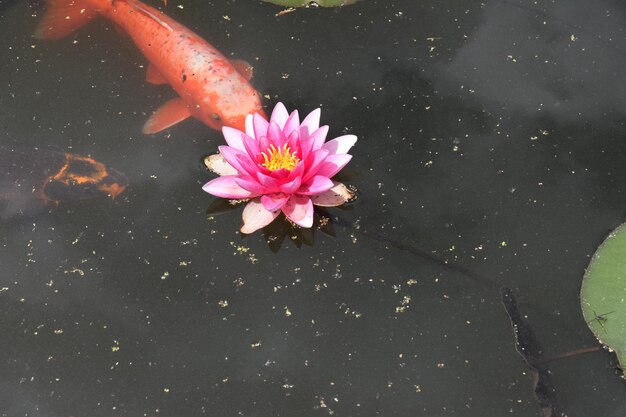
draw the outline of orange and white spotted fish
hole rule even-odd
[[[214,47],[192,31],[161,12],[137,0],[48,0],[48,8],[35,34],[40,39],[59,39],[82,26],[98,15],[108,18],[129,35],[149,62],[146,80],[154,84],[169,83],[180,96],[167,102],[157,109],[144,125],[143,132],[149,134],[158,132],[192,116],[215,129],[228,126],[245,131],[245,119],[248,114],[263,113],[260,94],[248,83],[253,69],[243,61],[233,61],[228,59]]]

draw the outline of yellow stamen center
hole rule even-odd
[[[277,149],[274,145],[270,145],[270,148],[266,152],[262,152],[263,160],[261,165],[272,171],[280,169],[285,169],[292,171],[300,160],[296,155],[296,153],[291,151],[290,147],[286,144],[281,148]]]

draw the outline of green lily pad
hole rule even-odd
[[[600,246],[594,255],[584,276],[581,291],[581,305],[584,317],[593,333],[602,344],[616,352],[622,371],[626,363],[626,222],[612,232]]]
[[[296,0],[262,0],[264,1],[287,7],[314,7],[318,6],[327,7],[338,7],[352,4],[356,2],[357,0]]]

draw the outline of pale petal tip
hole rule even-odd
[[[264,208],[259,198],[255,198],[247,204],[243,211],[242,217],[243,223],[239,231],[244,234],[250,234],[268,225],[277,217],[280,212],[279,210],[275,211],[269,211]]]
[[[320,119],[321,113],[321,108],[317,108],[309,113],[304,119],[302,122],[302,125],[307,126],[310,132],[312,132],[319,128]]]
[[[356,199],[356,194],[342,183],[334,182],[335,186],[329,190],[311,197],[313,204],[322,207],[334,207],[339,206],[345,203],[351,202]]]
[[[246,133],[247,135],[253,137],[251,138],[255,138],[253,126],[253,114],[248,114],[245,119],[245,125]]]
[[[272,121],[277,123],[281,129],[283,128],[285,123],[289,116],[289,114],[286,108],[282,102],[278,102],[275,106],[271,114],[270,119],[270,124]]]
[[[204,157],[204,163],[207,169],[216,174],[221,176],[230,175],[237,175],[238,171],[233,167],[225,160],[221,154],[212,154]]]
[[[313,205],[309,196],[295,194],[290,199],[283,207],[282,211],[288,219],[297,225],[304,228],[310,228],[313,224]]]

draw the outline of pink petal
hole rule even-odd
[[[306,162],[307,166],[306,169],[306,173],[303,177],[303,181],[306,182],[312,177],[317,174],[321,165],[325,160],[329,153],[326,149],[320,149],[312,153],[310,158]]]
[[[264,174],[260,172],[257,172],[256,177],[258,181],[264,188],[264,193],[273,193],[277,191],[280,185],[280,181],[268,175]]]
[[[244,133],[236,129],[226,126],[222,127],[222,132],[226,142],[229,146],[233,148],[241,151],[245,151],[243,143],[243,139]]]
[[[266,210],[273,211],[280,210],[289,199],[291,197],[282,193],[276,193],[274,194],[270,194],[261,196],[261,202]]]
[[[262,151],[260,152],[265,152],[269,147],[271,143],[269,139],[266,135],[256,139],[258,143],[259,149]]]
[[[327,142],[323,146],[323,148],[328,150],[332,154],[346,154],[350,149],[357,141],[357,137],[354,135],[344,135]]]
[[[282,130],[289,115],[283,103],[279,102],[276,105],[273,110],[270,118],[270,122],[276,122]]]
[[[301,126],[305,126],[308,127],[308,132],[313,132],[319,128],[320,117],[321,113],[321,109],[317,108],[307,115],[303,121],[302,120]]]
[[[294,177],[289,175],[293,172],[287,169],[283,168],[281,168],[276,170],[268,172],[270,173],[268,174],[273,178],[280,181],[284,182],[284,181]]]
[[[247,190],[255,196],[263,194],[266,192],[266,188],[261,185],[257,182],[251,178],[243,178],[239,176],[234,179],[234,182],[238,185],[243,189]]]
[[[288,145],[292,153],[296,153],[296,154],[300,159],[301,157],[300,144],[300,139],[299,141],[300,136],[298,130],[295,130],[288,135],[287,141]]]
[[[326,177],[317,175],[313,177],[310,181],[302,185],[298,191],[298,194],[309,195],[314,195],[322,193],[331,189],[334,185],[333,181]]]
[[[282,130],[285,136],[289,136],[293,131],[297,131],[299,129],[300,123],[299,115],[297,110],[296,111],[295,109],[286,121],[284,126]]]
[[[297,177],[292,180],[292,181],[285,183],[281,184],[279,188],[283,193],[287,194],[291,194],[297,191],[300,187],[302,183],[301,178],[302,177]]]
[[[303,160],[306,160],[313,147],[313,138],[309,137],[309,132],[307,127],[302,127],[301,125],[299,143],[300,147],[300,153],[299,157]]]
[[[244,171],[240,172],[241,175],[245,175],[255,177],[257,172],[261,171],[266,170],[264,167],[260,166],[255,162],[251,161],[250,157],[246,154],[241,153],[241,154],[236,155],[237,159]]]
[[[322,164],[318,170],[317,174],[331,178],[345,166],[351,159],[353,155],[345,154],[338,155],[329,155]]]
[[[245,149],[245,150],[253,161],[256,162],[256,160],[257,156],[261,154],[259,147],[258,141],[251,137],[246,135],[243,139],[243,145]]]
[[[286,142],[286,138],[281,128],[276,122],[272,121],[269,126],[267,133],[268,139],[270,144],[272,144],[277,148],[282,148]]]
[[[264,227],[269,224],[277,217],[280,212],[279,210],[273,211],[269,211],[264,208],[259,198],[255,198],[248,203],[242,212],[243,224],[240,231],[245,234],[249,234],[255,232],[255,231]]]
[[[245,119],[245,124],[246,134],[251,137],[255,139],[255,135],[253,125],[253,116],[252,114],[248,114]]]
[[[248,159],[247,154],[236,149],[228,146],[219,146],[218,148],[222,156],[226,161],[230,165],[239,172],[242,173],[246,171],[242,163],[244,160]],[[240,156],[245,158],[237,158]]]
[[[266,121],[264,117],[257,113],[255,113],[253,117],[253,122],[254,138],[258,139],[263,136],[267,136],[267,132],[269,124],[267,120]]]
[[[307,228],[311,227],[313,223],[313,206],[310,198],[306,196],[294,194],[283,207],[282,210],[289,219],[299,226]]]
[[[305,169],[305,165],[303,161],[300,161],[293,170],[289,173],[288,178],[289,180],[293,179],[297,177],[302,177],[303,174]]]
[[[312,138],[313,142],[312,149],[315,150],[320,149],[323,145],[325,141],[329,128],[328,126],[322,126],[311,134],[310,137]]]
[[[230,199],[244,199],[252,197],[259,194],[255,194],[243,188],[236,182],[237,176],[228,175],[216,178],[207,183],[202,187],[204,191],[218,197]]]
[[[333,188],[320,194],[311,197],[313,204],[318,205],[316,206],[331,207],[338,206],[353,199],[355,194],[347,188],[344,184],[337,182],[333,182],[334,184]]]
[[[207,168],[211,171],[221,176],[232,175],[237,175],[238,171],[234,168],[225,160],[221,154],[214,154],[204,158],[204,162]]]

